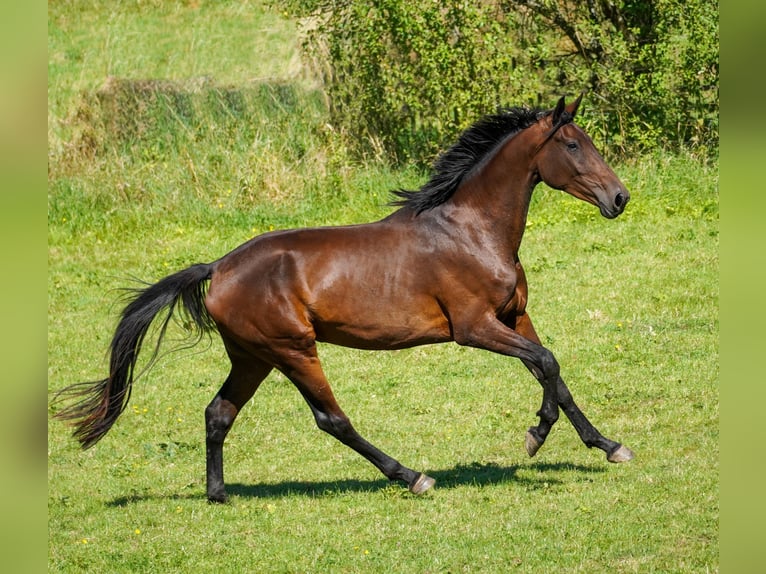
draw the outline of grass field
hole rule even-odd
[[[48,567],[51,572],[718,572],[718,167],[689,156],[660,154],[624,160],[614,167],[634,195],[626,212],[614,222],[602,219],[594,208],[548,188],[536,190],[521,254],[530,284],[530,312],[544,341],[556,355],[576,400],[602,432],[634,449],[637,458],[626,465],[609,465],[600,451],[585,449],[563,416],[534,460],[524,454],[523,436],[541,402],[540,388],[519,362],[451,344],[378,354],[324,346],[319,351],[340,403],[365,437],[405,463],[438,479],[435,489],[420,498],[384,480],[365,460],[316,429],[308,408],[284,376],[273,373],[239,418],[224,448],[230,503],[212,506],[204,501],[204,409],[228,371],[220,340],[165,357],[137,384],[129,408],[107,437],[87,453],[78,450],[65,425],[51,421],[48,431]],[[64,2],[49,4],[48,390],[104,376],[106,350],[119,308],[114,301],[133,276],[152,281],[194,262],[213,260],[255,234],[274,228],[369,221],[386,215],[389,189],[418,186],[425,173],[352,157],[327,120],[324,101],[296,64],[295,25],[256,5],[238,3],[122,3],[112,6]],[[110,75],[130,82],[106,83]]]

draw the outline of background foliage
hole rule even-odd
[[[649,148],[690,146],[702,153],[716,152],[718,139],[718,14],[715,0],[590,0],[581,3],[564,0],[490,0],[482,2],[427,0],[423,2],[351,0],[333,1],[298,0],[292,3],[292,12],[304,16],[305,49],[311,57],[329,95],[334,122],[365,142],[368,151],[387,152],[399,159],[431,159],[435,151],[451,140],[470,122],[502,105],[535,104],[549,108],[561,94],[588,93],[583,122],[602,146],[623,151]]]

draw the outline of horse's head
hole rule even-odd
[[[589,136],[572,121],[578,109],[582,95],[575,100],[567,106],[562,96],[553,112],[542,119],[541,124],[543,135],[542,143],[538,146],[536,158],[537,171],[542,181],[553,188],[561,190],[599,207],[602,216],[612,219],[621,214],[631,195],[620,180],[598,152]]]

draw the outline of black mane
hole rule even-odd
[[[498,113],[486,116],[465,130],[460,136],[457,142],[438,157],[433,166],[431,178],[418,190],[396,190],[392,192],[398,199],[391,202],[392,205],[411,207],[418,214],[444,203],[451,197],[465,177],[475,167],[504,139],[532,125],[548,112],[535,108],[515,107],[500,110]]]

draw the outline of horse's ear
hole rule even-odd
[[[559,122],[561,115],[565,109],[565,100],[563,95],[558,102],[552,114],[552,123],[555,127]]]
[[[566,106],[566,111],[573,117],[575,116],[578,108],[580,104],[583,97],[583,93],[581,92],[577,99],[573,102]]]

